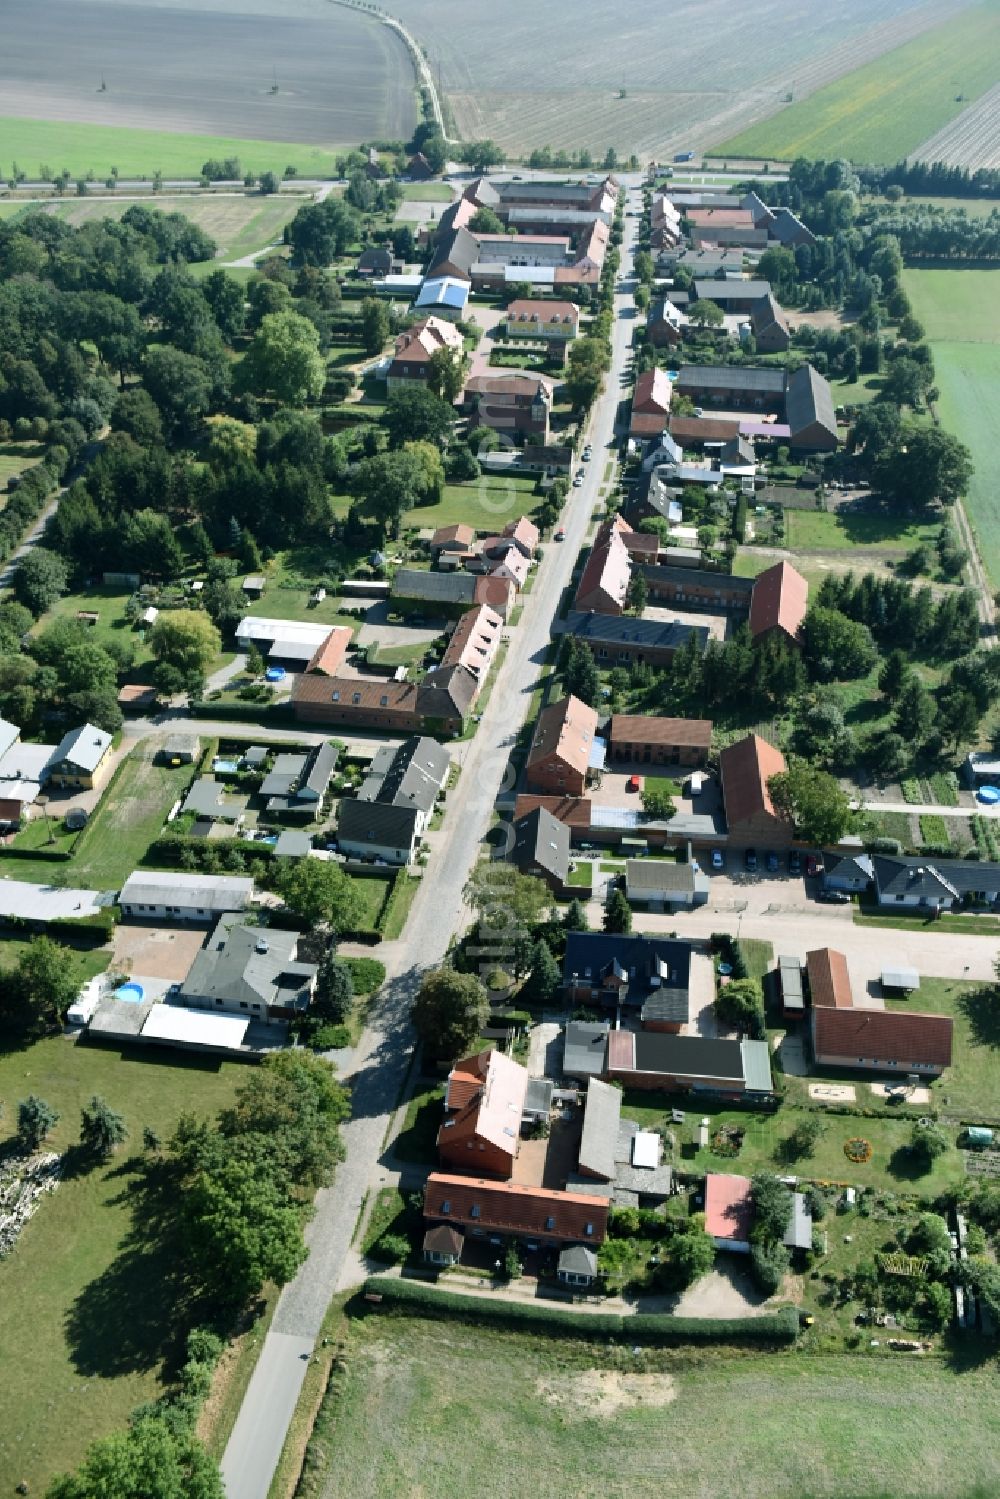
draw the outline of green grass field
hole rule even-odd
[[[87,627],[87,639],[95,644],[105,646],[113,642],[130,642],[136,651],[136,665],[149,658],[149,650],[144,650],[140,632],[135,630],[126,616],[125,606],[135,591],[126,586],[108,585],[97,585],[60,597],[41,620],[38,627],[43,629],[56,619],[75,618],[78,613],[98,614],[98,620]]]
[[[145,196],[140,200],[123,198],[119,201],[93,198],[68,198],[47,210],[75,227],[90,221],[106,218],[118,219],[136,202],[163,212],[180,212],[213,238],[218,246],[217,260],[237,260],[280,241],[283,228],[303,204],[311,201],[309,194],[288,194],[272,197],[255,195]]]
[[[988,90],[1000,75],[1000,4],[989,0],[956,16],[799,101],[719,146],[718,153],[783,159],[847,157],[859,162],[895,163],[913,151]]]
[[[434,1494],[436,1499],[466,1499],[473,1453],[476,1494],[485,1499],[531,1494],[534,1498],[659,1499],[664,1494],[709,1499],[859,1499],[891,1494],[896,1499],[970,1499],[976,1486],[984,1497],[1000,1484],[1000,1398],[991,1364],[954,1367],[940,1361],[834,1356],[805,1353],[650,1351],[553,1341],[483,1328],[375,1313],[350,1324],[328,1440],[330,1467],[308,1491],[319,1499],[380,1499],[384,1496]],[[621,1407],[600,1413],[601,1371],[612,1380],[621,1371],[645,1376],[624,1389]]]
[[[452,188],[444,182],[417,182],[402,184],[403,201],[443,203],[450,203],[455,195]]]
[[[941,394],[936,406],[942,424],[965,443],[972,454],[975,471],[966,502],[969,517],[978,539],[981,555],[994,584],[1000,583],[1000,314],[1000,270],[906,270],[903,281],[917,317],[924,323],[933,351],[937,384]]]
[[[931,1084],[938,1108],[946,1104],[948,1114],[971,1120],[1000,1118],[1000,1020],[994,999],[984,985],[922,977],[920,989],[908,999],[888,1001],[888,1008],[949,1015],[954,1019],[953,1064],[942,1078]]]
[[[465,484],[446,484],[442,501],[435,506],[419,507],[406,512],[403,517],[403,526],[435,529],[441,526],[465,522],[484,534],[496,533],[510,520],[523,513],[530,513],[536,504],[534,479],[522,477],[503,477],[483,475],[479,480]]]
[[[860,547],[872,549],[905,550],[921,542],[932,540],[936,528],[932,525],[909,522],[889,515],[856,514],[842,511],[834,512],[791,510],[786,512],[787,544],[791,550],[836,550]]]
[[[5,489],[9,478],[22,473],[40,460],[44,453],[44,445],[30,442],[22,443],[9,442],[0,444],[0,489]]]
[[[203,163],[210,158],[239,157],[243,171],[283,173],[287,165],[295,166],[302,176],[335,177],[337,148],[126,128],[2,116],[0,123],[4,173],[14,159],[32,177],[44,163],[55,172],[67,169],[74,178],[92,171],[101,183],[116,166],[121,177],[150,178],[159,170],[167,178],[198,178]]]
[[[150,843],[159,834],[172,803],[184,794],[192,778],[191,767],[174,769],[143,759],[141,749],[134,751],[106,787],[100,803],[68,863],[59,864],[38,860],[0,861],[5,877],[49,884],[56,870],[70,884],[103,890],[117,889],[143,858]]]
[[[129,1204],[127,1159],[138,1147],[146,1124],[166,1138],[184,1111],[207,1116],[226,1104],[243,1074],[241,1067],[149,1050],[123,1052],[80,1045],[58,1036],[0,1057],[0,1096],[7,1102],[0,1133],[4,1139],[16,1126],[17,1101],[33,1091],[48,1101],[62,1116],[51,1138],[51,1148],[61,1150],[78,1140],[81,1106],[97,1091],[125,1116],[131,1139],[110,1164],[69,1178],[44,1200],[10,1257],[0,1262],[0,1365],[17,1375],[0,1380],[0,1491],[10,1494],[22,1479],[39,1495],[57,1472],[74,1467],[91,1440],[123,1425],[133,1406],[158,1394],[163,1359],[174,1354],[175,1307],[164,1291],[155,1238],[136,1230]]]

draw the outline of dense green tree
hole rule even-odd
[[[337,863],[306,859],[288,863],[277,879],[277,890],[288,909],[309,928],[323,927],[339,933],[355,928],[363,916],[364,904],[354,881]]]
[[[589,929],[584,905],[579,899],[575,898],[570,901],[563,918],[563,925],[566,930],[572,932],[583,932]]]
[[[705,1230],[700,1220],[691,1219],[683,1225],[683,1231],[675,1233],[669,1240],[657,1279],[671,1290],[679,1291],[685,1289],[714,1268],[716,1249],[712,1238]]]
[[[718,328],[724,323],[724,313],[720,305],[712,300],[702,298],[689,305],[688,313],[689,319],[697,326],[707,328]]]
[[[632,916],[631,908],[624,891],[617,887],[609,896],[605,910],[603,921],[603,928],[605,932],[627,934],[631,932]]]
[[[377,298],[367,298],[362,302],[361,317],[362,344],[369,357],[381,354],[390,335],[391,325],[389,310],[385,303]]]
[[[19,1102],[17,1118],[17,1143],[23,1151],[30,1153],[36,1152],[59,1120],[59,1114],[44,1100],[36,1095],[32,1094],[25,1099]]]
[[[818,680],[849,679],[866,675],[875,664],[877,653],[869,628],[864,624],[849,618],[838,610],[815,605],[809,609],[802,626],[805,657],[809,669]]]
[[[299,405],[322,394],[326,379],[326,365],[319,351],[319,335],[311,322],[297,313],[287,310],[264,317],[239,370],[244,388],[261,395],[269,395],[292,405]]]
[[[17,600],[37,616],[47,611],[68,588],[68,572],[66,564],[60,556],[44,547],[36,545],[18,564],[14,578],[14,590]]]
[[[81,1145],[89,1153],[100,1159],[107,1159],[128,1136],[124,1118],[113,1110],[102,1096],[94,1094],[81,1112]]]
[[[285,231],[286,242],[291,246],[293,263],[297,265],[326,266],[343,255],[357,238],[360,226],[358,216],[351,207],[340,198],[329,197],[321,203],[312,203],[301,207]]]
[[[166,433],[172,440],[187,441],[196,434],[203,419],[211,409],[213,400],[213,379],[205,362],[201,359],[169,346],[157,346],[148,350],[144,363],[143,381],[159,412]]]
[[[765,1034],[763,995],[759,981],[749,978],[732,980],[720,989],[715,1004],[716,1015],[728,1026],[746,1032],[752,1039],[762,1039]]]
[[[801,840],[820,846],[833,846],[839,843],[851,825],[853,817],[850,799],[835,777],[802,761],[791,761],[787,770],[771,777],[768,786],[775,808],[794,822],[796,833]]]
[[[228,274],[225,270],[219,269],[209,274],[201,284],[201,290],[213,318],[225,339],[230,343],[243,332],[246,322],[246,296],[244,287],[235,277]]]
[[[150,633],[149,644],[156,661],[176,673],[183,683],[190,684],[189,690],[201,683],[208,668],[218,655],[221,647],[220,633],[206,613],[200,610],[172,610],[161,612]]]
[[[187,1254],[199,1266],[199,1276],[209,1294],[222,1306],[236,1306],[257,1295],[267,1280],[281,1286],[291,1279],[306,1256],[300,1208],[290,1203],[280,1185],[259,1167],[249,1169],[247,1162],[234,1156],[224,1160],[212,1170],[197,1171],[186,1185],[181,1204]]]
[[[350,1014],[353,1001],[353,986],[350,968],[337,955],[335,949],[331,948],[325,954],[319,966],[316,987],[312,1003],[312,1012],[324,1020],[337,1024],[345,1022]]]
[[[185,1423],[170,1419],[167,1407],[144,1408],[125,1431],[114,1433],[91,1444],[77,1473],[57,1478],[47,1489],[47,1499],[153,1499],[225,1499],[219,1468]]]
[[[779,1289],[784,1275],[790,1264],[789,1250],[780,1241],[766,1241],[752,1244],[750,1257],[751,1271],[754,1281],[760,1291],[768,1296],[774,1295]]]
[[[522,992],[531,1002],[540,1006],[548,1006],[554,1003],[561,985],[561,970],[549,946],[543,939],[539,937],[534,944],[529,977]]]
[[[257,1144],[268,1159],[268,1168],[283,1182],[312,1191],[331,1182],[335,1165],[343,1153],[338,1126],[351,1115],[348,1091],[338,1082],[328,1061],[299,1048],[270,1055],[261,1066],[253,1069],[239,1089],[234,1105],[219,1116],[220,1136],[235,1149],[253,1154]]]
[[[488,1019],[489,1004],[485,988],[475,975],[460,973],[450,968],[439,968],[428,973],[422,981],[412,1012],[413,1024],[429,1058],[437,1058],[448,1061],[460,1056],[479,1036]]]
[[[934,1123],[922,1123],[918,1121],[912,1127],[910,1145],[911,1154],[925,1172],[930,1170],[935,1160],[947,1150],[950,1142],[948,1136],[940,1126]]]
[[[142,448],[162,447],[164,434],[159,409],[147,391],[137,386],[123,391],[118,398],[112,411],[111,424],[113,429],[126,433]]]
[[[872,478],[873,485],[901,509],[910,511],[924,509],[936,504],[951,505],[965,494],[973,472],[971,456],[963,443],[952,434],[938,427],[905,423],[901,430],[898,444],[881,455],[873,465]]]
[[[463,389],[464,377],[463,358],[458,352],[446,347],[435,349],[427,362],[427,387],[438,397],[452,406]]]
[[[770,1173],[758,1172],[751,1179],[751,1198],[753,1209],[753,1223],[750,1236],[754,1244],[781,1242],[791,1219],[793,1204],[792,1193],[777,1177]]]
[[[646,815],[661,820],[666,820],[674,816],[676,809],[673,793],[674,787],[672,783],[661,778],[652,778],[647,776],[644,781],[641,797],[643,809]]]
[[[398,449],[410,442],[423,441],[444,444],[453,432],[456,415],[452,406],[424,386],[423,381],[394,391],[389,396],[381,422],[388,434],[391,448]]]

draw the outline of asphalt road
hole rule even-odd
[[[632,283],[616,298],[612,369],[591,417],[590,434],[595,453],[582,488],[571,490],[564,515],[565,542],[547,547],[455,789],[450,794],[443,835],[427,867],[407,925],[405,940],[379,949],[388,977],[356,1054],[351,1080],[353,1112],[343,1132],[346,1154],[333,1185],[317,1194],[315,1215],[306,1233],[311,1253],[296,1277],[284,1290],[222,1461],[222,1476],[229,1499],[266,1499],[308,1361],[307,1345],[316,1337],[332,1293],[340,1286],[357,1217],[367,1192],[377,1186],[384,1139],[412,1059],[413,1037],[407,1014],[424,970],[441,962],[453,933],[467,923],[463,890],[489,825],[494,802],[507,776],[510,751],[523,721],[549,645],[551,624],[588,530],[614,434],[623,371],[633,330]],[[636,220],[626,218],[621,277],[630,277]]]

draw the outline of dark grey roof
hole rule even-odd
[[[978,893],[1000,893],[1000,865],[987,862],[941,858],[889,856],[875,854],[873,858],[874,875],[880,894],[926,895],[936,897],[951,893],[953,897]]]
[[[759,300],[769,296],[771,292],[770,283],[764,280],[736,279],[730,280],[708,279],[695,279],[694,290],[697,298],[711,300],[721,303],[734,301]]]
[[[640,1007],[655,994],[669,1013],[667,1019],[684,1023],[688,1018],[688,997],[691,948],[688,942],[654,936],[603,933],[568,933],[563,968],[563,982],[571,985],[576,974],[578,984],[600,989],[615,972],[627,979],[627,986],[622,995],[623,1003]]]
[[[197,778],[190,788],[181,808],[182,813],[194,812],[198,815],[221,821],[237,821],[246,809],[248,802],[248,796],[229,796],[224,785],[210,776]]]
[[[746,594],[748,607],[755,580],[712,570],[682,567],[676,568],[652,564],[640,564],[640,570],[650,583],[656,582],[695,585],[706,588],[724,588],[727,593],[737,592]]]
[[[826,876],[837,875],[843,877],[862,877],[869,880],[873,877],[873,860],[868,854],[838,854],[834,852],[824,852],[823,857],[824,872]]]
[[[327,789],[339,756],[339,751],[331,742],[327,741],[314,747],[309,756],[306,771],[298,788],[299,796],[305,799],[321,800]]]
[[[417,811],[414,807],[396,806],[389,803],[361,801],[355,798],[344,798],[339,805],[337,832],[338,841],[404,850],[411,847],[416,834]]]
[[[523,1109],[525,1114],[548,1115],[551,1106],[554,1084],[551,1080],[539,1077],[532,1077],[528,1079]]]
[[[479,260],[479,242],[475,235],[463,227],[447,232],[438,239],[431,262],[425,273],[425,279],[430,279],[439,274],[445,273],[450,266],[469,276],[472,266]]]
[[[261,783],[260,794],[269,799],[269,809],[275,811],[304,810],[321,801],[326,792],[339,756],[339,750],[327,740],[304,754],[287,753],[277,755],[270,771]]]
[[[507,223],[514,228],[520,224],[536,224],[545,223],[574,225],[583,228],[600,220],[606,222],[608,216],[586,208],[554,207],[540,205],[536,207],[513,207],[507,210]]]
[[[177,996],[183,1002],[223,999],[227,1004],[261,1003],[274,1007],[302,1010],[307,1007],[312,983],[317,971],[316,965],[299,963],[296,959],[298,936],[296,932],[246,925],[236,914],[222,916],[206,945],[198,954]]]
[[[611,1181],[615,1176],[615,1157],[622,1103],[622,1095],[619,1089],[592,1077],[588,1083],[579,1153],[579,1167],[582,1172]]]
[[[471,709],[479,690],[478,679],[463,665],[437,667],[427,672],[418,689],[418,709],[423,719],[466,718]]]
[[[243,758],[246,764],[251,767],[260,767],[266,760],[268,752],[267,748],[263,746],[252,746],[244,752]]]
[[[283,857],[300,858],[309,856],[312,846],[312,841],[309,834],[298,830],[286,829],[280,833],[272,850],[274,857]]]
[[[514,822],[514,843],[510,852],[511,861],[521,869],[540,866],[563,885],[568,880],[570,857],[570,830],[568,825],[561,822],[546,809],[539,807]]]
[[[605,1023],[573,1021],[566,1025],[564,1045],[563,1072],[568,1076],[583,1077],[599,1076],[605,1070],[605,1058],[609,1025]]]
[[[571,611],[566,620],[567,632],[584,641],[612,646],[633,646],[649,648],[677,650],[687,642],[692,633],[696,636],[700,649],[704,650],[710,634],[709,627],[678,621],[647,620],[624,615],[619,616]]]
[[[477,580],[473,574],[464,571],[438,572],[403,568],[396,571],[392,587],[393,596],[427,600],[433,602],[462,603],[473,604]]]
[[[397,747],[381,746],[374,758],[368,774],[358,793],[358,800],[415,808],[425,813],[430,813],[447,776],[450,763],[449,751],[429,737],[411,737]]]
[[[585,1245],[575,1245],[564,1249],[560,1252],[557,1266],[558,1272],[566,1274],[587,1275],[591,1277],[596,1277],[598,1273],[598,1261],[596,1253]]]
[[[815,236],[787,206],[770,209],[771,219],[767,226],[770,235],[784,244],[800,241],[808,243],[815,243]]]
[[[635,1034],[635,1068],[639,1071],[680,1075],[690,1077],[713,1077],[724,1079],[744,1080],[744,1067],[740,1041],[719,1040],[649,1031],[640,1031]]]
[[[270,771],[261,783],[260,794],[266,797],[277,796],[289,796],[297,782],[304,772],[307,764],[307,756],[303,754],[279,754],[275,758]]]
[[[837,425],[831,389],[828,382],[808,363],[792,373],[788,379],[785,407],[785,420],[791,431],[792,438],[810,425],[818,424],[837,436]]]
[[[751,324],[755,333],[766,329],[776,324],[787,329],[787,324],[780,306],[768,288],[768,292],[756,300],[750,310]]]
[[[749,392],[783,394],[785,389],[785,369],[774,367],[728,366],[681,366],[676,384],[678,389],[683,390],[685,386],[697,389],[743,390]]]

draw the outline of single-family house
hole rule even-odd
[[[674,347],[682,341],[687,323],[687,315],[665,294],[653,302],[648,313],[646,331],[647,339],[655,347]]]
[[[755,733],[722,750],[719,759],[720,781],[730,841],[734,843],[787,845],[793,838],[793,823],[775,807],[769,788],[770,777],[785,771],[786,763],[782,752]]]
[[[435,175],[434,171],[425,155],[418,151],[408,159],[406,170],[406,176],[411,181],[419,182],[431,180]]]
[[[222,913],[245,911],[253,899],[254,883],[253,878],[176,872],[138,870],[129,877],[120,891],[118,903],[124,917],[148,923],[167,920],[203,923],[215,921]]]
[[[677,764],[684,766],[698,767],[706,765],[710,749],[713,726],[712,721],[654,716],[615,714],[610,717],[608,739],[609,756],[613,761],[657,765]]]
[[[597,534],[575,594],[574,608],[579,611],[621,616],[626,606],[631,576],[630,554],[618,526],[604,524]]]
[[[270,770],[261,783],[260,795],[266,799],[266,809],[273,816],[297,816],[315,819],[327,794],[330,782],[339,757],[339,749],[328,741],[305,752],[290,752],[277,755]]]
[[[561,1284],[574,1289],[585,1289],[591,1287],[599,1279],[598,1259],[596,1253],[584,1244],[570,1246],[561,1250],[557,1264],[557,1279]]]
[[[597,712],[571,695],[545,707],[539,716],[526,764],[526,783],[531,790],[575,796],[581,796],[586,786],[596,742]]]
[[[442,317],[429,315],[401,332],[395,340],[393,356],[386,373],[387,388],[389,392],[416,381],[426,382],[432,357],[441,350],[448,350],[457,364],[464,358],[464,341],[461,333],[453,323]]]
[[[461,1230],[449,1224],[442,1223],[429,1228],[424,1235],[422,1246],[425,1263],[441,1267],[449,1267],[459,1263],[464,1245],[464,1236]]]
[[[824,889],[842,891],[853,893],[862,893],[867,890],[873,879],[874,869],[872,857],[866,853],[848,854],[839,854],[835,852],[825,852],[823,856],[823,872],[822,883]]]
[[[542,878],[553,892],[560,895],[566,893],[569,881],[571,840],[569,827],[557,819],[546,808],[538,807],[513,822],[513,842],[509,854],[510,860],[522,873]]]
[[[705,1228],[719,1250],[749,1254],[754,1216],[751,1180],[745,1176],[708,1172],[705,1183]],[[789,1217],[782,1241],[787,1248],[804,1251],[811,1250],[813,1222],[807,1199],[804,1194],[793,1191],[789,1208]]]
[[[900,1010],[878,1010],[870,1008],[814,1006],[810,1014],[813,1055],[816,1065],[900,1074],[914,1073],[926,1077],[939,1076],[952,1062],[953,1021],[951,1017]]]
[[[985,861],[939,858],[874,855],[873,869],[878,905],[890,908],[922,908],[946,910],[962,904],[995,906],[1000,903],[1000,866]]]
[[[503,535],[511,539],[526,558],[531,559],[538,547],[540,534],[537,526],[527,517],[522,515],[506,524],[503,530]]]
[[[409,864],[414,856],[448,776],[450,756],[444,747],[428,737],[411,737],[398,747],[381,746],[356,797],[342,799],[339,805],[337,833],[338,850],[351,857],[397,865]]]
[[[403,268],[403,261],[395,256],[390,246],[382,245],[369,247],[363,250],[357,260],[355,269],[358,276],[365,278],[381,278],[388,275],[401,272]]]
[[[472,552],[476,538],[476,530],[471,526],[462,522],[437,528],[429,540],[429,549],[432,557],[439,562],[443,555],[451,553],[462,555]]]
[[[610,1202],[585,1194],[435,1172],[428,1177],[424,1190],[423,1214],[428,1223],[446,1223],[462,1230],[467,1238],[495,1242],[516,1241],[528,1249],[558,1247],[575,1244],[600,1246],[606,1236]]]
[[[454,628],[441,660],[441,667],[461,666],[468,670],[481,685],[486,680],[502,639],[503,620],[499,613],[484,604],[476,606],[463,615]]]
[[[677,1031],[688,1019],[691,946],[686,942],[656,936],[585,932],[568,934],[563,964],[563,984],[567,1003],[639,1010],[644,1026]]]
[[[112,754],[112,736],[89,722],[67,733],[53,752],[48,764],[47,780],[50,785],[63,788],[80,788],[95,789],[103,784],[111,770]]]
[[[695,861],[679,862],[663,858],[638,858],[626,860],[625,881],[626,894],[629,901],[647,904],[667,905],[674,908],[692,909],[707,902],[710,891],[710,879]]]
[[[438,1155],[443,1164],[483,1175],[511,1178],[518,1152],[528,1081],[528,1070],[498,1050],[485,1050],[457,1061],[449,1074],[445,1097],[445,1117],[437,1136]]]
[[[759,574],[755,580],[751,596],[749,619],[749,629],[754,641],[760,641],[775,636],[791,644],[800,645],[799,632],[807,611],[809,587],[805,578],[788,562],[783,560]]]
[[[313,995],[318,970],[316,965],[297,961],[299,933],[247,924],[237,912],[223,915],[180,986],[178,1000],[185,1006],[245,1015],[263,1023],[291,1019],[306,1012]]]
[[[474,426],[485,426],[499,432],[520,434],[547,443],[549,439],[549,425],[552,397],[550,387],[545,381],[534,376],[514,374],[508,375],[477,375],[466,382],[465,398]]]

